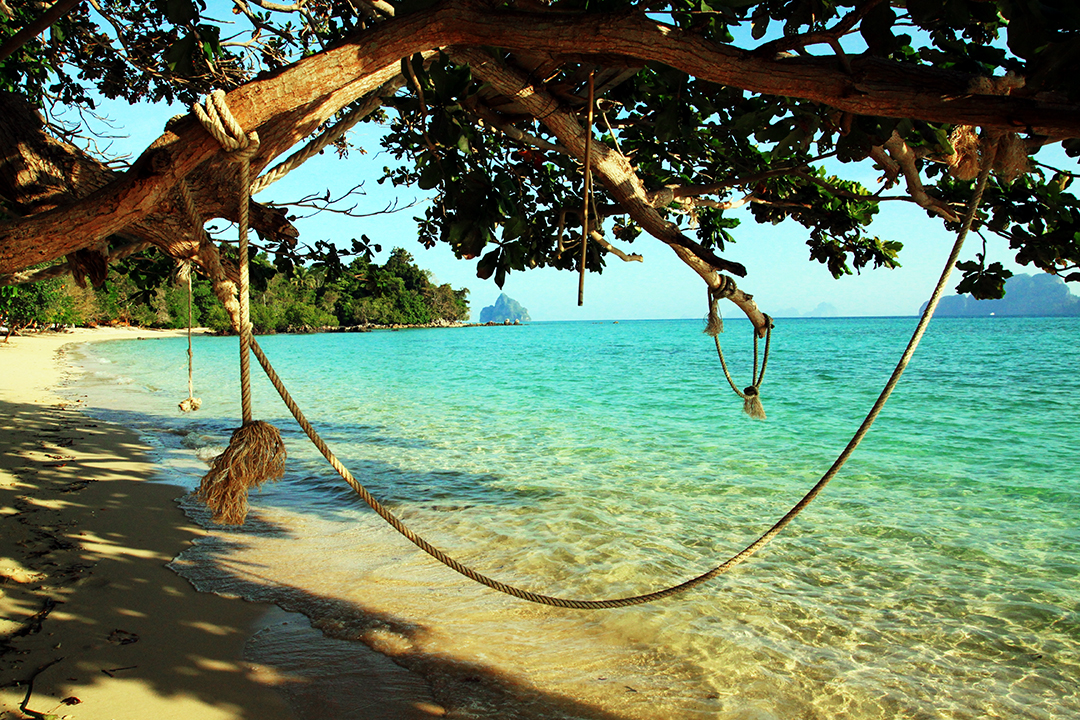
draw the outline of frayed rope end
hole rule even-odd
[[[710,336],[715,337],[724,332],[724,325],[723,320],[718,311],[718,299],[710,294],[710,302],[708,315],[706,317],[706,326],[702,333]]]
[[[201,407],[201,398],[189,397],[179,403],[178,406],[181,411],[186,413],[196,411]]]
[[[744,389],[744,412],[753,419],[762,420],[767,418],[760,399],[760,394],[757,388],[752,385]]]
[[[212,510],[214,523],[239,525],[244,523],[248,510],[248,488],[261,486],[265,482],[279,479],[283,475],[286,457],[286,451],[279,432],[274,426],[262,421],[254,421],[239,428],[233,432],[228,448],[214,460],[212,468],[203,478],[196,496]]]

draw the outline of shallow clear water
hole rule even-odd
[[[291,456],[285,479],[255,494],[248,526],[218,533],[176,560],[175,568],[205,590],[271,601],[306,614],[328,635],[367,643],[425,674],[462,717],[749,718],[1060,718],[1080,715],[1080,481],[1074,431],[1080,394],[1080,323],[1075,319],[989,319],[936,319],[907,373],[869,436],[826,492],[769,547],[730,574],[673,600],[615,611],[569,611],[532,606],[473,584],[424,556],[362,505],[309,445],[263,377],[255,383],[255,416],[281,427]],[[639,321],[270,337],[259,340],[310,420],[356,476],[422,535],[480,571],[539,592],[585,598],[636,594],[696,575],[736,552],[787,510],[832,463],[881,389],[915,324],[914,318],[778,320],[763,395],[768,421],[750,421],[721,375],[714,348],[697,321]],[[175,407],[186,395],[186,342],[170,339],[87,345],[81,351],[86,374],[76,387],[96,414],[137,428],[160,452],[164,478],[193,488],[239,417],[236,338],[195,338],[196,388],[203,410],[185,417]],[[751,326],[732,320],[721,340],[738,383],[749,384]],[[205,520],[205,510],[188,502],[188,513]]]

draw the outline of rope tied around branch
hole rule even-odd
[[[724,374],[733,391],[744,401],[744,412],[752,418],[762,420],[766,419],[760,396],[760,387],[763,380],[771,344],[772,318],[766,314],[766,345],[759,372],[758,361],[758,345],[759,337],[756,327],[753,331],[753,360],[752,383],[741,390],[736,385],[729,371],[719,340],[719,334],[724,331],[723,321],[718,311],[718,300],[730,297],[735,292],[735,283],[729,277],[721,275],[717,286],[708,288],[709,311],[706,320],[706,327],[704,333],[713,337]]]
[[[706,327],[703,333],[715,337],[724,331],[723,319],[718,310],[719,300],[730,297],[735,291],[735,284],[732,279],[724,275],[719,275],[719,283],[716,288],[709,287],[708,294],[709,309],[706,319]]]
[[[250,317],[248,251],[250,183],[250,160],[259,149],[259,139],[256,132],[246,133],[229,109],[224,91],[216,90],[207,97],[205,107],[197,104],[192,108],[202,124],[238,166],[239,300],[240,371],[242,415],[243,425],[234,431],[227,449],[215,459],[212,467],[202,480],[197,497],[213,509],[213,521],[228,524],[242,524],[248,510],[247,496],[249,488],[280,478],[284,471],[286,452],[278,430],[268,423],[253,420],[250,378],[250,349],[253,341]],[[188,192],[185,203],[193,205]]]

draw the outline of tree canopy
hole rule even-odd
[[[417,224],[423,245],[445,244],[501,286],[509,272],[541,267],[600,272],[610,259],[637,260],[631,245],[649,237],[668,245],[714,289],[745,273],[729,247],[739,238],[734,208],[747,205],[759,224],[792,219],[805,227],[810,256],[838,276],[866,267],[897,265],[902,244],[867,231],[882,201],[912,202],[956,230],[981,162],[995,163],[976,231],[1005,237],[1018,263],[1080,281],[1080,207],[1070,187],[1076,172],[1035,155],[1044,147],[1060,146],[1056,159],[1080,155],[1080,78],[1068,72],[1080,55],[1080,6],[1070,0],[570,0],[346,0],[93,2],[58,2],[49,18],[40,2],[5,2],[0,129],[0,196],[7,216],[0,225],[0,274],[63,258],[76,275],[102,280],[110,251],[148,242],[174,258],[209,262],[182,198],[192,198],[203,219],[237,219],[236,172],[214,139],[190,116],[179,118],[134,163],[119,166],[91,150],[84,121],[100,96],[136,101],[195,100],[221,87],[238,122],[262,140],[251,164],[257,173],[314,134],[357,119],[388,121],[383,144],[394,160],[383,180],[433,192]],[[285,260],[305,247],[282,206],[252,204],[252,224],[265,246]],[[1009,271],[982,252],[962,265],[961,289],[982,298],[1000,296]],[[749,296],[737,290],[730,296],[761,330],[766,321]],[[350,250],[323,247],[307,253],[333,265]],[[346,136],[331,139],[346,164],[349,148]]]

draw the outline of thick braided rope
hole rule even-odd
[[[779,520],[766,532],[742,551],[715,570],[724,571],[744,561],[769,542],[809,505],[840,470],[868,432],[898,383],[923,336],[934,314],[971,227],[982,198],[993,164],[996,149],[995,145],[980,172],[975,190],[967,206],[962,226],[941,274],[914,332],[897,365],[874,404],[848,444],[818,482]]]
[[[449,568],[485,586],[523,600],[539,604],[570,609],[609,609],[643,604],[679,594],[726,573],[752,556],[766,545],[809,505],[840,470],[868,432],[901,377],[932,318],[969,231],[984,191],[992,162],[987,162],[968,206],[963,225],[927,306],[901,358],[878,398],[851,440],[825,474],[791,509],[763,534],[741,551],[716,567],[681,583],[648,593],[614,599],[590,600],[560,598],[524,590],[489,577],[459,562],[415,533],[378,501],[351,473],[338,459],[307,420],[256,341],[252,340],[252,351],[293,416],[326,460],[363,501],[409,541]]]
[[[258,151],[259,137],[254,131],[247,135],[229,110],[223,90],[216,90],[206,98],[205,107],[198,104],[193,105],[193,109],[199,120],[238,165],[238,233],[239,245],[240,363],[242,419],[245,426],[253,421],[250,379],[250,348],[252,340],[250,317],[248,253],[250,182],[250,159]]]
[[[772,320],[770,316],[766,315],[765,317],[768,324],[764,352],[761,364],[760,371],[754,380],[754,386],[759,388],[763,382],[766,369],[770,355]],[[757,336],[755,333],[755,369],[757,365],[756,358]]]
[[[234,330],[239,333],[240,324],[240,306],[236,294],[236,287],[228,278],[221,263],[220,254],[209,238],[203,226],[203,220],[188,186],[185,180],[181,179],[177,185],[190,223],[198,237],[200,245],[198,254],[210,276],[215,294],[227,312]]]

